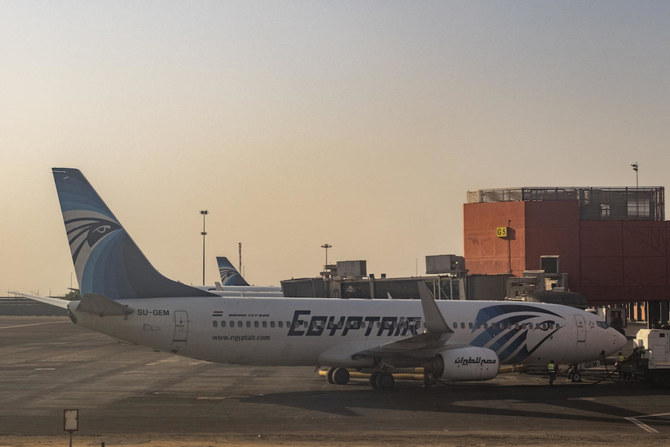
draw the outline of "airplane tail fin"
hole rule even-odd
[[[153,267],[104,202],[79,170],[68,168],[53,168],[53,173],[76,273],[82,296],[93,294],[101,295],[114,300],[123,299],[169,297],[212,296],[210,293],[166,278]]]
[[[227,257],[217,257],[217,261],[220,274],[222,282],[224,286],[250,286],[228,259]]]

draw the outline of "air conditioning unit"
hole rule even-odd
[[[560,255],[542,255],[540,258],[540,266],[541,270],[544,270],[545,274],[550,275],[558,275],[561,273],[560,266]]]

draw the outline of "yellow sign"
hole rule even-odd
[[[497,227],[496,230],[496,234],[498,238],[506,238],[508,235],[508,228],[510,227]]]

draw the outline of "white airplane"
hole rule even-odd
[[[294,365],[328,366],[328,382],[342,384],[349,382],[349,367],[371,373],[370,383],[375,388],[387,389],[394,386],[393,370],[402,367],[424,367],[427,374],[437,380],[452,381],[489,380],[497,375],[500,364],[526,364],[545,365],[550,361],[567,364],[593,360],[621,349],[626,343],[625,337],[594,315],[574,308],[558,305],[492,301],[435,301],[425,285],[421,286],[420,300],[398,300],[287,298],[243,298],[223,297],[170,280],[156,271],[82,174],[76,169],[54,168],[53,172],[75,268],[83,299],[79,302],[64,303],[60,300],[23,295],[68,309],[72,322],[116,338],[156,349],[207,361],[271,366]]]
[[[193,286],[198,289],[210,292],[218,296],[235,297],[283,297],[283,293],[281,287],[267,286],[250,286],[228,259],[227,257],[217,257],[217,262],[223,285],[219,282],[215,282],[215,286]]]
[[[223,284],[216,282],[214,287],[206,287],[203,289],[221,296],[253,296],[260,297],[277,296],[281,297],[283,294],[281,287],[271,286],[250,286],[247,282],[232,264],[227,257],[217,256],[217,263],[221,279]]]

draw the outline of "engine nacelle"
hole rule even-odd
[[[499,366],[499,360],[496,353],[490,349],[478,347],[469,347],[441,351],[433,360],[432,371],[434,378],[452,381],[470,381],[489,380],[494,378],[498,374]]]

